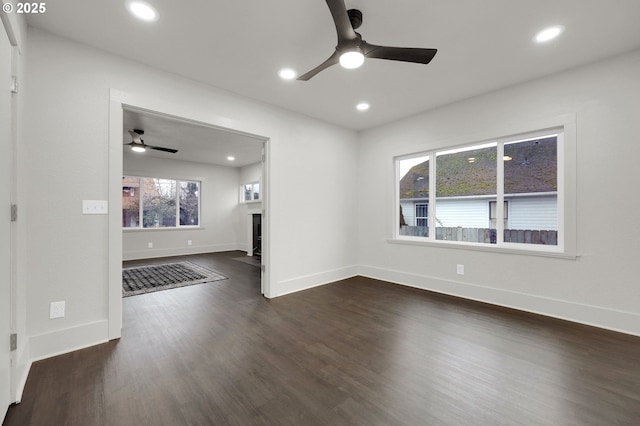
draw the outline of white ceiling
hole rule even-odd
[[[335,31],[327,5],[323,0],[222,1],[218,0],[148,0],[160,11],[160,21],[142,24],[127,13],[124,0],[65,0],[47,3],[47,13],[27,17],[29,24],[101,49],[252,98],[356,130],[366,129],[429,109],[632,50],[640,47],[640,0],[346,0],[347,8],[359,8],[364,14],[364,23],[358,30],[369,43],[396,46],[438,48],[438,53],[430,65],[422,65],[370,59],[358,70],[345,70],[338,66],[331,67],[307,82],[279,80],[276,72],[283,66],[292,67],[302,74],[319,64],[332,54],[336,41]],[[546,45],[535,45],[531,39],[537,31],[552,24],[562,24],[567,28],[561,38]],[[371,103],[371,110],[364,112],[355,111],[354,105],[363,99]]]
[[[150,156],[160,158],[203,163],[234,167],[240,167],[256,163],[261,161],[263,140],[247,135],[232,132],[172,117],[140,111],[125,110],[123,114],[123,149],[125,154]],[[177,153],[169,153],[148,148],[144,153],[132,153],[128,144],[132,139],[128,130],[139,129],[145,131],[141,138],[145,144],[153,146],[177,149]],[[233,161],[227,160],[229,156],[235,157]]]

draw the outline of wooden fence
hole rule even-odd
[[[438,227],[436,227],[436,240],[460,241],[486,243],[495,244],[497,240],[496,230],[487,228]],[[557,245],[557,231],[553,230],[526,230],[504,229],[504,242],[549,245]],[[404,226],[400,228],[400,235],[407,236],[420,236],[424,237],[428,235],[428,227],[410,226]]]

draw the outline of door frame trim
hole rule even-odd
[[[121,215],[122,207],[121,184],[123,169],[122,139],[123,135],[123,114],[125,109],[165,116],[255,138],[263,141],[265,154],[263,169],[264,176],[261,191],[264,212],[262,229],[263,233],[262,241],[265,253],[262,259],[263,265],[268,265],[270,258],[270,225],[269,202],[270,186],[269,171],[271,138],[233,127],[238,123],[233,123],[227,118],[198,110],[189,105],[174,101],[167,101],[144,95],[130,93],[111,88],[109,93],[108,160],[109,158],[108,175],[108,258],[107,262],[108,274],[108,340],[121,338],[122,320],[122,238]],[[262,291],[266,297],[270,297],[270,273],[262,273]]]

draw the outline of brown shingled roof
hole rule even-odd
[[[508,156],[512,159],[504,162],[505,183],[504,194],[515,194],[557,191],[557,151],[556,136],[504,145],[504,157]],[[496,193],[496,150],[485,148],[444,155],[437,158],[437,197],[483,195],[491,195]],[[429,161],[413,166],[400,182],[400,198],[427,198],[429,194]],[[470,158],[475,159],[471,164]]]

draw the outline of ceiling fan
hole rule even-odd
[[[151,149],[176,154],[178,150],[170,148],[158,147],[145,144],[141,137],[144,133],[144,130],[136,129],[128,131],[132,138],[132,141],[128,144],[124,144],[131,146],[131,149],[135,152],[143,152],[147,149]]]
[[[366,42],[359,33],[355,31],[362,23],[362,12],[356,9],[347,10],[344,0],[326,0],[336,27],[338,43],[333,54],[324,62],[312,70],[300,76],[298,80],[307,81],[324,69],[339,63],[346,68],[356,68],[363,64],[365,58],[374,58],[416,63],[427,64],[432,60],[438,49],[391,47],[374,45]]]

